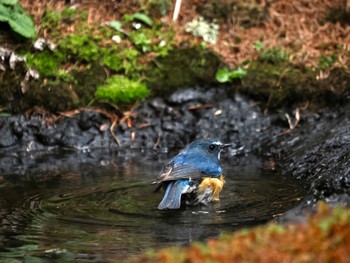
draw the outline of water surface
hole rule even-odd
[[[195,241],[201,241],[218,236],[222,231],[231,232],[238,229],[263,223],[282,213],[296,205],[302,196],[298,182],[274,172],[262,168],[261,162],[254,157],[226,158],[222,161],[223,170],[226,177],[226,184],[221,195],[221,201],[208,206],[183,207],[174,211],[158,211],[157,207],[162,197],[163,192],[153,193],[154,185],[149,184],[156,177],[169,156],[155,158],[154,156],[121,158],[116,154],[106,153],[104,158],[81,158],[82,154],[73,162],[69,153],[60,153],[40,159],[40,168],[48,160],[59,165],[53,169],[41,170],[34,165],[23,175],[4,175],[0,188],[1,219],[0,240],[1,244],[0,257],[3,262],[10,260],[21,262],[23,259],[47,262],[54,259],[90,262],[116,260],[141,253],[149,248],[158,248],[174,245],[185,245]]]

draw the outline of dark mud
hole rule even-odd
[[[285,219],[292,219],[314,205],[319,200],[325,200],[330,203],[349,203],[350,187],[350,131],[349,106],[336,110],[325,109],[315,112],[301,111],[301,121],[294,130],[286,133],[289,128],[285,112],[273,113],[264,115],[259,104],[224,88],[204,90],[199,88],[188,88],[177,91],[166,99],[154,98],[141,104],[133,113],[131,128],[126,122],[116,126],[113,132],[116,137],[112,136],[110,119],[102,113],[90,110],[81,111],[72,117],[63,117],[52,123],[43,115],[35,114],[27,118],[22,115],[7,117],[0,117],[0,173],[4,175],[23,176],[38,176],[38,171],[52,171],[62,164],[45,159],[45,153],[49,151],[62,150],[91,152],[91,158],[100,158],[94,155],[94,149],[102,149],[116,150],[121,158],[146,153],[164,153],[181,148],[196,138],[215,137],[225,142],[231,142],[235,146],[225,155],[235,158],[252,153],[259,156],[263,156],[266,161],[262,168],[279,170],[284,174],[293,176],[302,182],[308,195],[297,208],[286,214]],[[72,163],[76,162],[80,155],[78,154],[73,157]],[[85,153],[81,158],[87,158]],[[288,115],[293,116],[292,110]]]
[[[285,214],[282,220],[303,221],[305,213],[314,212],[315,205],[320,199],[331,205],[350,205],[350,104],[336,111],[324,110],[317,113],[309,113],[304,117],[305,121],[288,136],[282,137],[274,143],[269,143],[268,147],[272,156],[282,156],[280,161],[281,169],[284,174],[288,174],[304,182],[308,195],[299,206]]]

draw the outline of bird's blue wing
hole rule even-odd
[[[155,183],[159,183],[165,181],[169,181],[183,179],[189,179],[189,178],[193,179],[197,179],[203,177],[205,174],[198,169],[190,165],[183,164],[181,165],[176,165],[172,162],[171,162],[166,166],[165,166],[156,180]]]
[[[194,190],[193,189],[190,184],[190,180],[176,180],[178,181],[173,181],[168,184],[163,198],[158,207],[159,210],[170,209],[176,209],[180,208],[181,204],[181,200],[182,194],[189,193]]]
[[[216,163],[206,162],[196,156],[187,156],[179,155],[174,158],[165,166],[156,180],[155,183],[158,183],[164,181],[168,181],[182,179],[198,179],[204,177],[212,176],[216,177],[221,175],[222,171],[220,166]]]

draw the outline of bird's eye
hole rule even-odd
[[[216,146],[212,144],[211,145],[210,144],[208,148],[209,152],[213,152],[215,150]]]

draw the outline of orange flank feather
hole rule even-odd
[[[204,178],[199,186],[199,192],[201,193],[207,191],[205,190],[209,188],[213,191],[212,196],[212,200],[218,201],[220,198],[220,193],[222,190],[225,183],[224,176],[222,175],[218,178]]]

